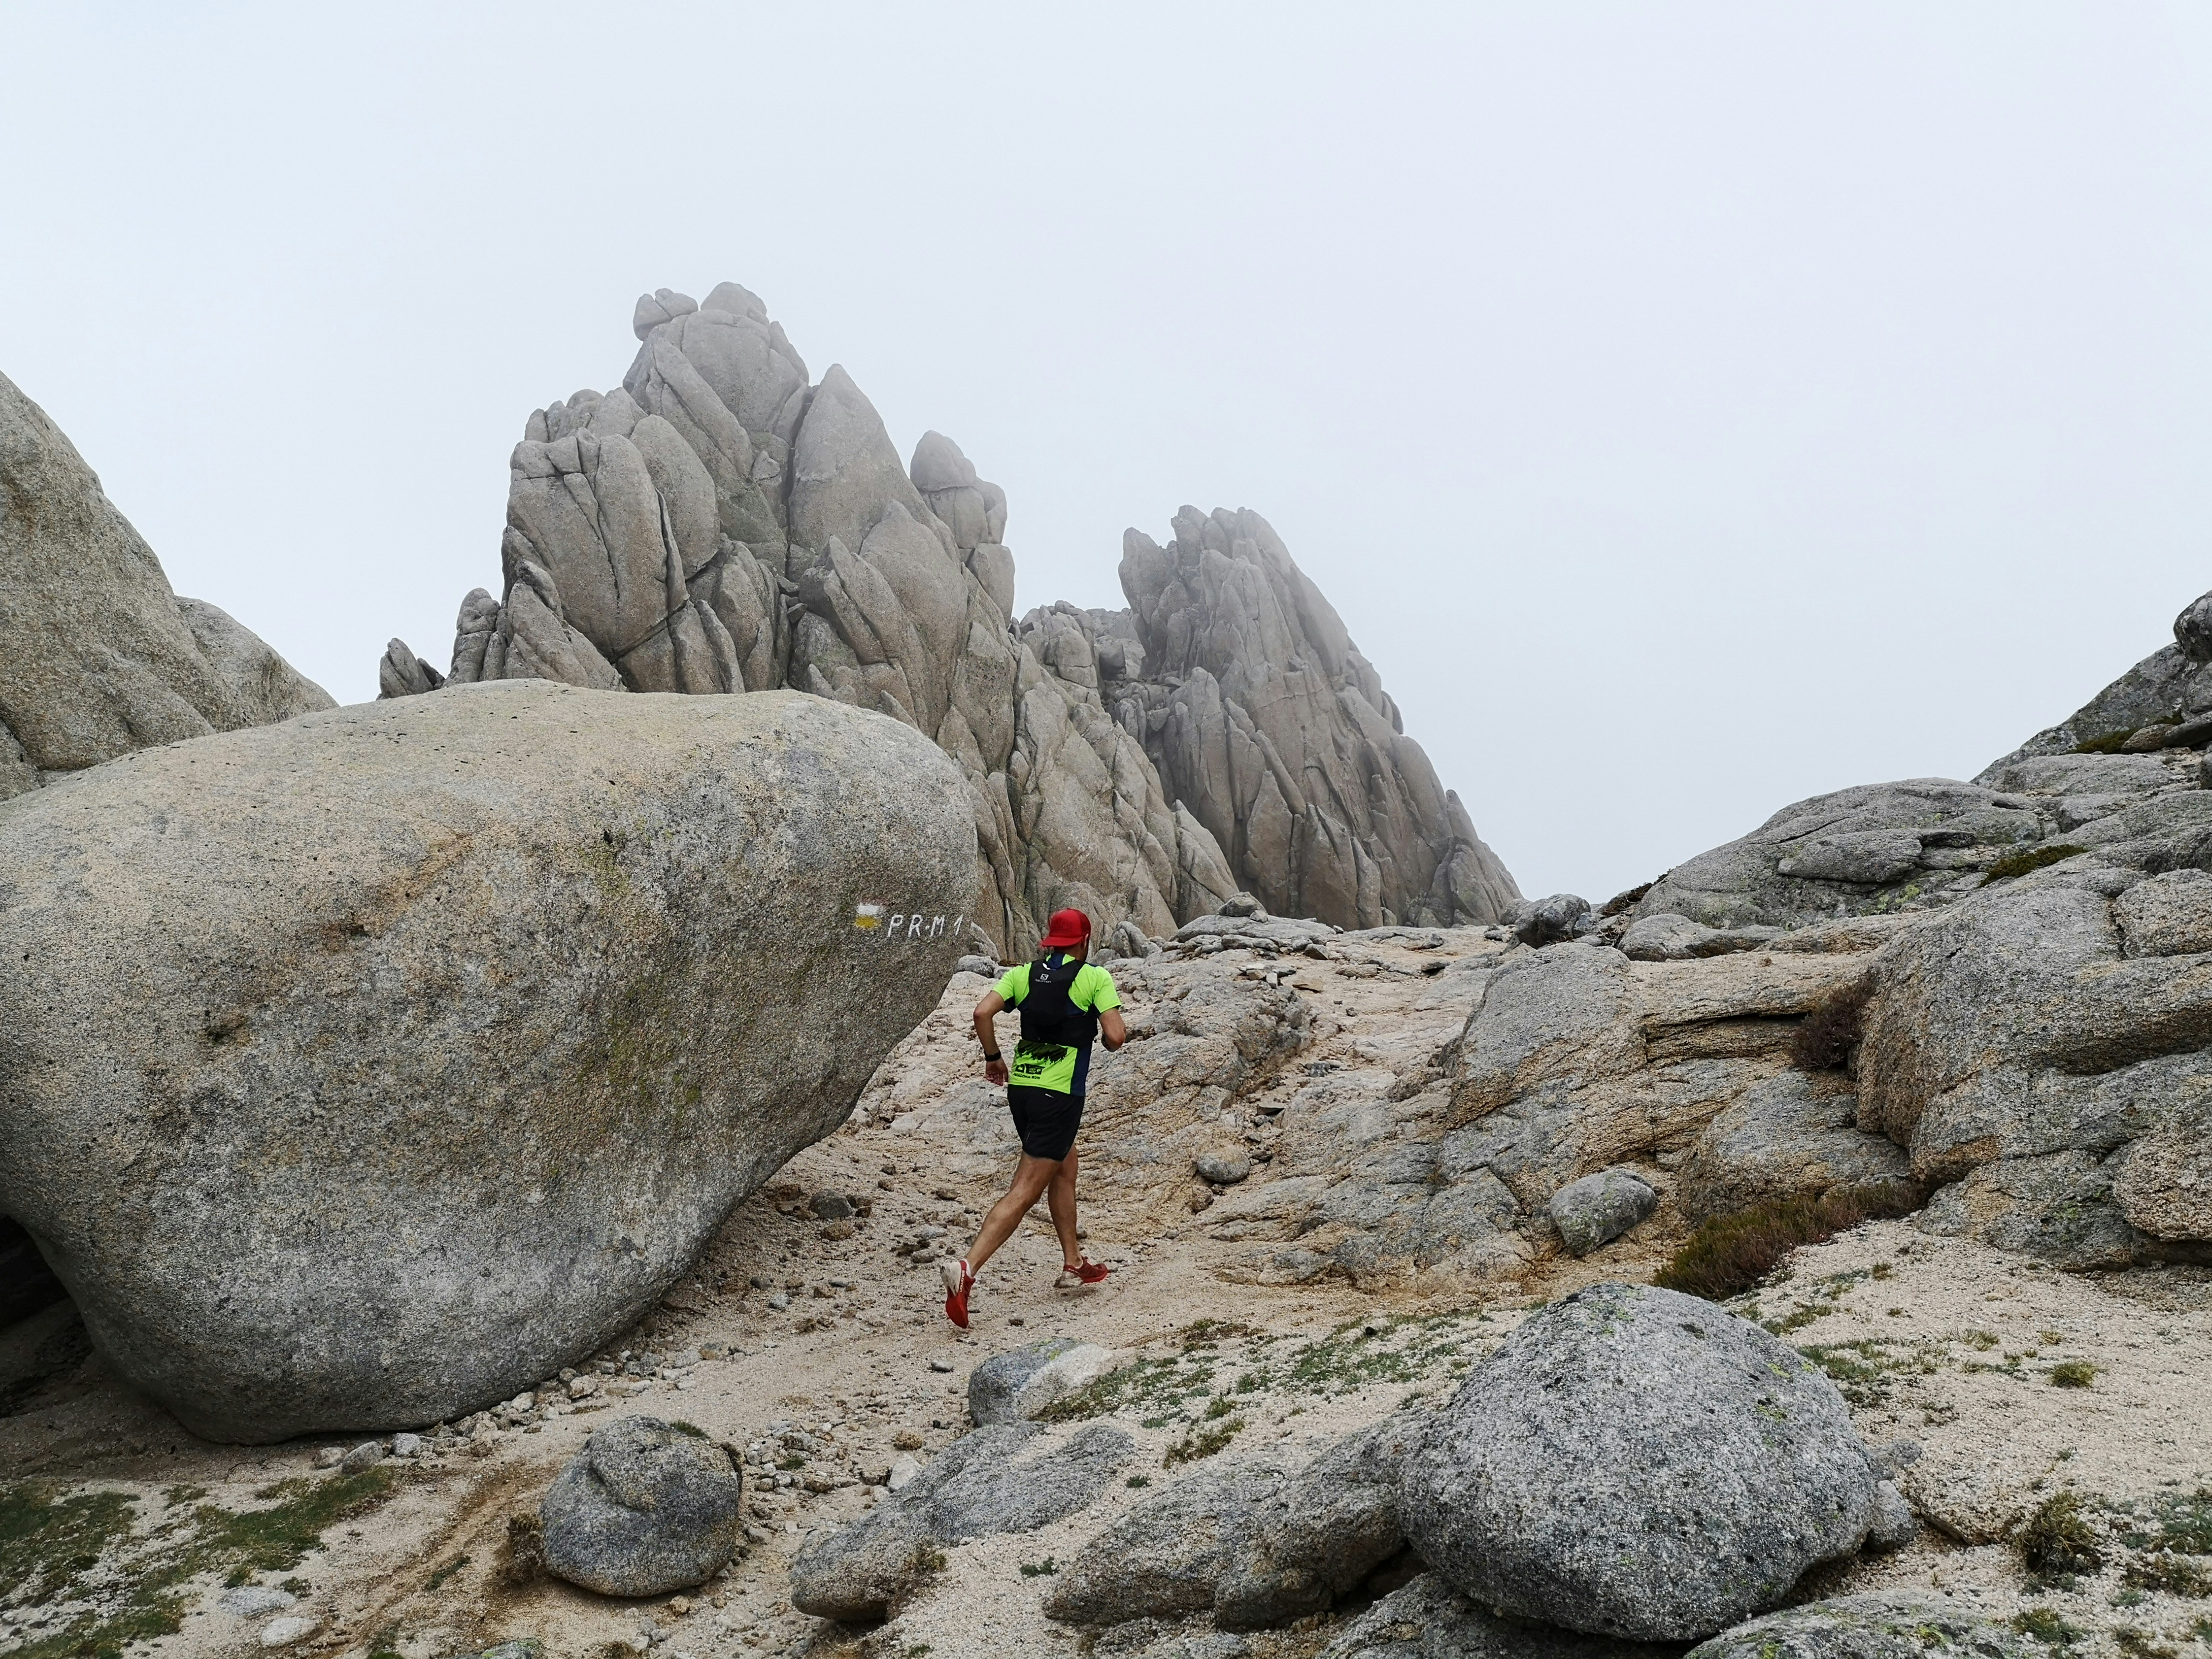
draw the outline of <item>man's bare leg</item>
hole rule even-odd
[[[1078,1156],[1072,1149],[1067,1158],[1060,1162],[1046,1190],[1050,1216],[1062,1247],[1064,1267],[1079,1267],[1083,1260],[1077,1234],[1077,1198]]]
[[[1065,1244],[1073,1248],[1073,1156],[1064,1161],[1041,1159],[1024,1152],[1019,1160],[1009,1191],[988,1212],[966,1259],[970,1273],[979,1273],[985,1262],[1002,1246],[1049,1187],[1055,1194],[1052,1206],[1056,1227],[1059,1224],[1060,1204],[1056,1195],[1063,1170],[1068,1190],[1067,1206],[1069,1219],[1061,1230]]]

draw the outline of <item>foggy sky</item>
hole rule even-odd
[[[1258,509],[1336,605],[1433,759],[1526,890],[1606,897],[1819,790],[1911,775],[1968,776],[2164,641],[2172,614],[2211,584],[2212,10],[2152,4],[1541,4],[1445,6],[383,6],[369,9],[0,4],[0,78],[10,157],[0,233],[0,367],[64,428],[184,592],[226,607],[344,702],[374,696],[375,659],[395,634],[442,665],[462,592],[496,583],[508,453],[533,407],[622,377],[637,293],[736,280],[760,293],[818,377],[842,362],[878,407],[902,453],[936,427],[1008,490],[1021,609],[1059,599],[1115,606],[1122,527],[1160,536],[1181,503]]]

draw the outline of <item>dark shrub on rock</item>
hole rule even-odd
[[[1845,1070],[1861,1038],[1863,1015],[1871,994],[1871,981],[1863,979],[1838,988],[1826,994],[1801,1022],[1791,1041],[1790,1063],[1802,1072]]]

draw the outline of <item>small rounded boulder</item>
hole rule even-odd
[[[621,1418],[597,1430],[551,1485],[540,1507],[546,1569],[570,1583],[602,1594],[632,1598],[662,1595],[701,1585],[732,1559],[741,1537],[742,1476],[723,1447],[652,1416]]]

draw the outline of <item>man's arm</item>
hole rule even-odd
[[[1121,1013],[1118,1008],[1104,1010],[1100,1014],[1100,1036],[1109,1051],[1118,1050],[1127,1040],[1127,1028]]]
[[[1006,1083],[1008,1074],[997,1042],[994,1024],[995,1016],[1006,1008],[1006,1004],[994,988],[979,1001],[973,1017],[974,1030],[985,1055],[987,1080],[995,1085]],[[1119,1047],[1118,1041],[1109,1046]]]

